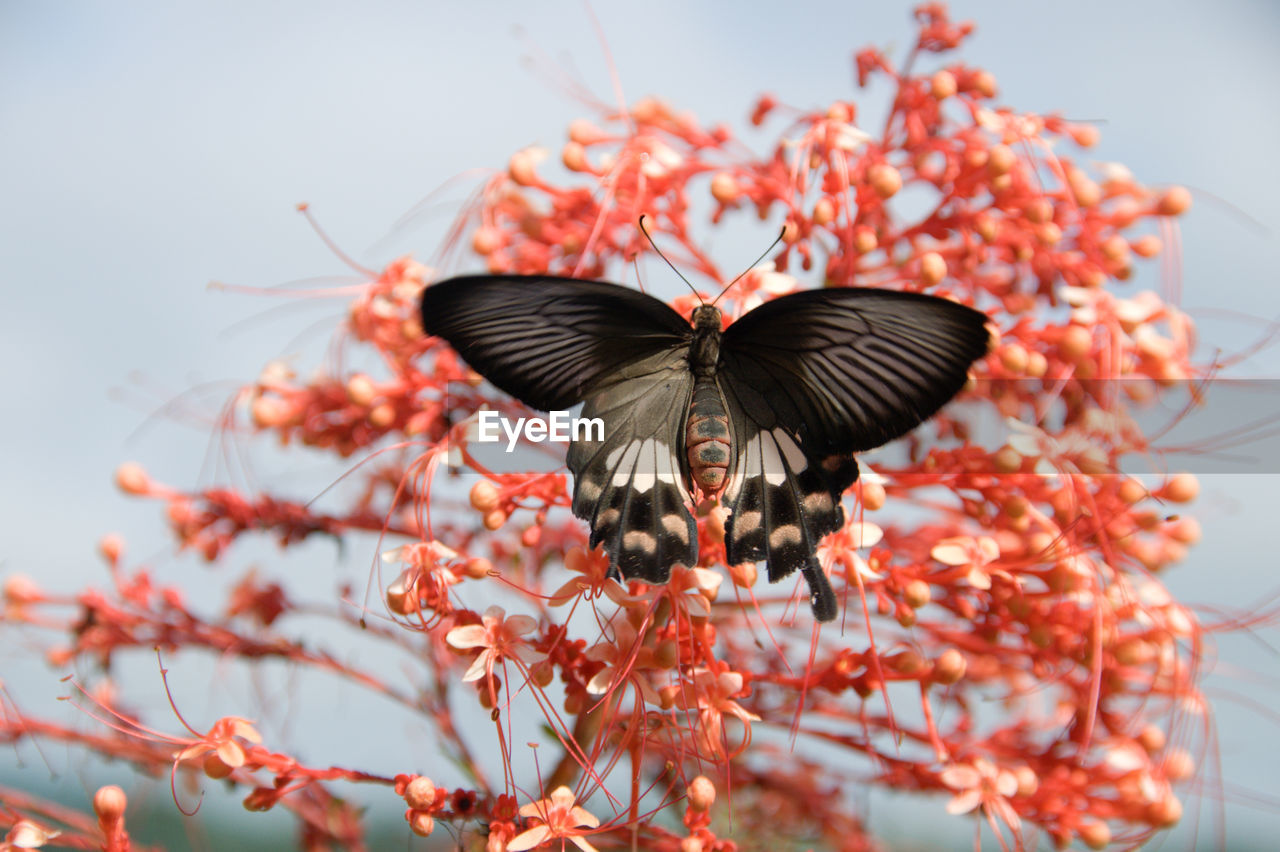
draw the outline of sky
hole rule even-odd
[[[430,261],[474,181],[525,145],[558,146],[571,119],[592,114],[574,91],[616,104],[611,73],[628,100],[655,93],[708,122],[725,121],[742,130],[756,95],[766,91],[798,107],[853,96],[851,53],[869,42],[901,54],[911,38],[910,5],[900,2],[690,3],[584,3],[243,2],[193,3],[70,1],[0,3],[0,354],[9,415],[0,419],[0,445],[8,448],[0,495],[0,573],[26,573],[62,590],[102,575],[95,544],[107,531],[123,533],[135,558],[199,571],[175,560],[155,505],[124,499],[111,484],[116,464],[134,459],[174,485],[209,484],[217,472],[212,419],[231,388],[252,379],[266,362],[323,342],[341,312],[341,302],[285,299],[210,289],[211,280],[250,288],[353,283],[351,272],[293,208],[306,201],[332,239],[358,262],[375,268],[405,251]],[[1241,351],[1280,314],[1279,192],[1280,6],[1264,0],[1077,3],[955,2],[952,13],[979,25],[962,58],[993,71],[1009,106],[1099,122],[1098,160],[1124,162],[1148,185],[1182,184],[1194,191],[1196,207],[1182,220],[1180,264],[1146,269],[1134,286],[1173,291],[1200,326],[1203,353]],[[1205,527],[1204,541],[1167,581],[1187,600],[1226,606],[1258,605],[1277,589],[1272,499],[1280,478],[1264,463],[1257,474],[1206,476],[1196,513]],[[1271,633],[1219,644],[1218,715],[1227,800],[1201,803],[1202,838],[1222,813],[1233,841],[1272,822],[1275,813],[1244,806],[1249,791],[1280,799],[1259,735],[1273,741],[1276,723],[1244,705],[1275,700],[1278,667]],[[27,710],[41,709],[52,693],[34,661],[11,659],[0,672],[10,690],[24,685]],[[1275,378],[1280,372],[1276,350],[1264,350],[1230,375]],[[724,242],[711,247],[723,268],[757,255],[758,247]]]

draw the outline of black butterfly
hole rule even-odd
[[[910,431],[953,397],[966,381],[967,370],[989,345],[985,314],[941,298],[865,287],[801,291],[760,305],[722,331],[721,312],[710,304],[695,308],[691,324],[660,300],[617,284],[559,277],[479,275],[450,278],[425,289],[421,305],[423,329],[448,341],[469,365],[498,387],[537,410],[562,410],[585,401],[582,417],[604,419],[603,441],[575,440],[566,461],[575,477],[572,511],[591,525],[591,547],[603,541],[614,574],[655,584],[667,581],[672,564],[695,566],[699,552],[691,491],[718,494],[729,513],[724,537],[729,565],[766,559],[771,583],[800,569],[809,584],[811,606],[818,621],[832,620],[838,611],[834,592],[814,553],[821,538],[843,525],[842,495],[859,475],[853,453],[877,447]]]

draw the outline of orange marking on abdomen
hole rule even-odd
[[[686,421],[685,444],[691,480],[708,497],[716,495],[724,486],[731,455],[731,435],[727,416],[713,381],[700,379],[696,385]]]

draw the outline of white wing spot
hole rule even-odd
[[[578,492],[581,499],[588,503],[594,503],[600,498],[602,491],[602,487],[598,483],[582,477],[579,482],[578,487]]]
[[[609,468],[615,467],[617,462],[624,451],[628,450],[632,444],[626,444],[613,448],[605,458],[605,466]]]
[[[600,512],[596,517],[595,526],[601,528],[608,526],[616,525],[620,518],[620,511],[615,508],[609,508]]]
[[[787,545],[796,545],[802,543],[802,535],[799,525],[789,524],[774,529],[770,532],[769,539],[770,549],[777,549]]]
[[[616,488],[627,487],[631,480],[635,465],[636,456],[642,446],[640,442],[631,441],[623,447],[618,448],[611,452],[606,460],[606,465],[615,470],[612,479],[612,485]]]
[[[612,478],[613,487],[629,487],[641,494],[647,493],[658,483],[680,488],[683,495],[683,485],[671,464],[671,450],[666,443],[652,438],[648,438],[641,442],[631,442]],[[616,449],[610,456],[609,465],[618,454]]]
[[[641,531],[632,531],[624,534],[623,539],[623,549],[632,551],[637,550],[643,551],[644,553],[651,554],[656,552],[656,539],[651,534]]]
[[[763,466],[763,475],[766,482],[771,485],[778,486],[785,484],[787,480],[786,471],[775,440],[765,440],[763,432],[758,434],[756,440],[761,447]],[[772,432],[769,437],[773,437]]]
[[[646,493],[652,489],[656,480],[657,462],[655,442],[652,438],[647,438],[640,444],[631,473],[631,487],[637,492],[642,494]],[[618,475],[615,475],[615,484],[618,484]]]
[[[807,466],[807,460],[794,438],[781,428],[777,427],[771,431],[792,471],[797,474],[805,470]]]
[[[757,511],[746,511],[737,514],[733,522],[734,533],[739,536],[750,532],[759,527],[762,519],[762,513]]]
[[[689,536],[687,523],[681,516],[674,514],[664,514],[661,519],[662,526],[667,533],[677,538],[683,543],[688,544],[689,540]]]
[[[824,491],[820,491],[805,495],[802,501],[802,507],[804,512],[814,514],[829,512],[832,507],[832,500],[830,494]]]

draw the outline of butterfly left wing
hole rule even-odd
[[[544,410],[567,409],[582,401],[591,387],[622,365],[685,344],[690,334],[689,324],[667,304],[636,290],[605,282],[549,276],[513,276],[476,275],[451,278],[429,286],[423,292],[420,309],[424,331],[446,339],[471,367],[495,385],[533,408]]]
[[[800,568],[809,584],[815,618],[828,621],[837,614],[833,592],[813,553],[822,537],[843,525],[842,494],[858,477],[853,453],[876,447],[904,434],[935,413],[963,387],[970,365],[985,353],[988,339],[985,315],[965,306],[926,295],[867,288],[807,290],[768,302],[739,319],[724,333],[717,379],[732,423],[735,452],[727,477],[723,500],[732,513],[726,525],[726,549],[730,563],[767,559],[771,582]]]
[[[565,409],[585,400],[582,418],[601,418],[606,426],[603,441],[573,440],[566,460],[574,476],[573,512],[591,525],[591,546],[603,542],[615,573],[653,583],[666,582],[673,564],[695,565],[697,557],[696,527],[688,508],[682,459],[678,454],[693,381],[687,365],[690,324],[666,304],[638,291],[605,282],[546,276],[475,276],[455,277],[427,287],[421,300],[423,330],[446,339],[469,365],[497,387],[541,410]]]
[[[696,526],[687,504],[692,502],[686,487],[686,462],[680,452],[683,425],[693,387],[686,346],[633,362],[615,372],[594,389],[583,407],[582,418],[601,418],[605,427],[602,441],[575,440],[566,460],[575,478],[572,511],[591,526],[590,546],[603,542],[613,572],[649,583],[664,583],[676,562],[692,568],[698,555]]]

